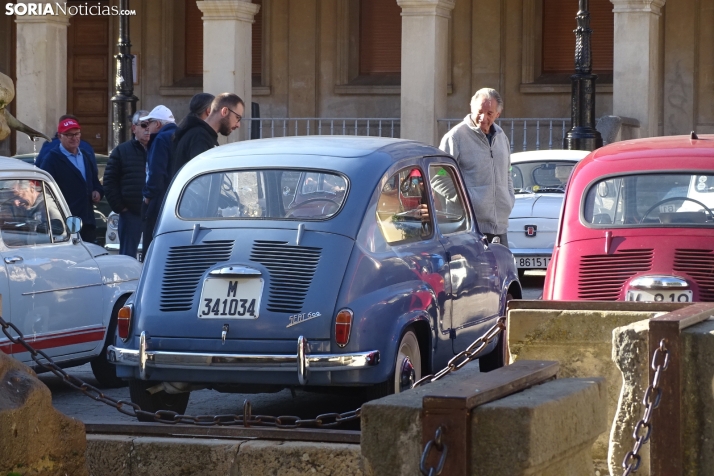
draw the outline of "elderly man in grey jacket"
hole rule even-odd
[[[440,149],[452,155],[456,160],[462,172],[479,228],[491,242],[496,241],[508,247],[507,235],[508,219],[515,202],[515,197],[512,179],[510,172],[510,147],[508,138],[504,132],[495,122],[504,108],[502,98],[495,89],[484,88],[477,91],[471,99],[471,114],[466,116],[463,121],[454,127],[442,138]]]

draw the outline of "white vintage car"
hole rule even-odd
[[[142,265],[134,259],[124,256],[111,256],[100,246],[83,242],[78,234],[82,219],[70,216],[69,209],[58,187],[50,175],[40,169],[16,159],[0,157],[0,298],[0,313],[4,320],[16,325],[33,348],[42,350],[64,368],[90,362],[94,374],[101,386],[117,386],[123,383],[116,376],[115,366],[107,363],[105,349],[114,339],[118,311],[136,288]],[[29,365],[34,366],[29,353],[19,345],[13,344],[0,332],[0,350]],[[46,369],[36,366],[38,373]]]
[[[566,183],[575,164],[589,153],[588,151],[570,150],[542,150],[516,153],[511,155],[512,168],[511,172],[516,196],[514,207],[509,217],[508,236],[509,246],[514,256],[521,276],[526,269],[547,269],[555,242]]]

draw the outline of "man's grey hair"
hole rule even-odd
[[[503,109],[503,101],[501,96],[495,89],[489,88],[483,88],[476,91],[476,92],[471,99],[471,104],[477,101],[477,99],[481,97],[486,98],[497,101],[497,111],[500,113]]]
[[[149,114],[149,111],[143,110],[138,110],[132,117],[132,124],[137,126],[140,122],[140,117],[143,117]]]

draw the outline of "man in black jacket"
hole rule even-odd
[[[218,145],[218,134],[228,136],[234,130],[240,127],[240,123],[244,110],[244,101],[238,96],[231,93],[221,93],[212,100],[210,113],[205,120],[190,114],[185,119],[174,134],[174,139],[175,148],[170,167],[170,177],[174,176],[182,166],[198,155]]]
[[[104,174],[104,188],[107,200],[113,211],[119,214],[118,232],[120,244],[120,254],[136,257],[144,223],[141,216],[142,192],[146,179],[146,148],[149,138],[148,123],[139,121],[140,117],[147,115],[148,111],[140,110],[133,115],[131,129],[134,138],[121,144],[111,151]]]

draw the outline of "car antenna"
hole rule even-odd
[[[699,139],[695,131],[691,131],[690,136],[690,140],[697,140]]]

